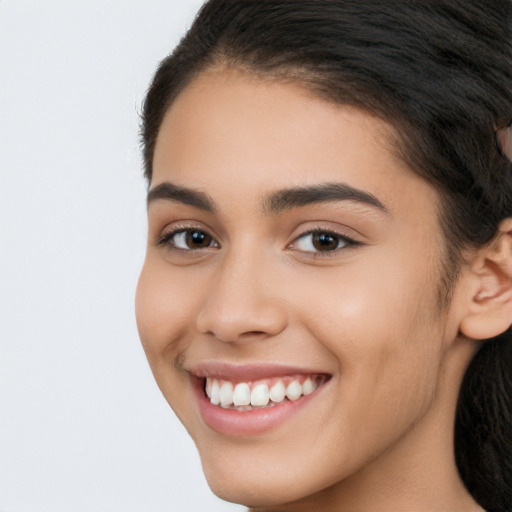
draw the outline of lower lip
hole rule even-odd
[[[310,395],[302,396],[296,401],[286,400],[271,407],[259,408],[247,411],[239,411],[231,409],[226,409],[212,404],[205,394],[203,388],[203,380],[194,378],[194,389],[201,417],[208,426],[219,433],[231,436],[251,436],[264,433],[283,423],[297,412],[308,405],[328,383],[328,381]]]

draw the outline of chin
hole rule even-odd
[[[236,476],[216,472],[204,467],[205,476],[212,492],[221,499],[253,508],[268,507],[274,507],[299,500],[310,493],[303,489],[302,494],[288,478],[281,478],[272,472],[255,477],[252,473],[248,474],[241,468]]]
[[[240,443],[227,444],[203,445],[198,446],[205,477],[213,493],[223,500],[253,508],[266,507],[276,507],[298,502],[314,495],[344,479],[356,469],[347,461],[344,465],[342,455],[334,471],[324,464],[312,453],[308,453],[307,447],[291,441],[279,447],[274,442],[262,443],[244,443],[248,440],[240,440]]]

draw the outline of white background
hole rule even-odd
[[[168,53],[191,22],[201,0],[0,0],[0,485],[0,512],[138,512],[237,511],[243,508],[222,502],[212,495],[203,478],[195,448],[155,386],[138,339],[134,317],[134,291],[145,247],[145,187],[138,145],[138,114],[144,94],[158,61]]]

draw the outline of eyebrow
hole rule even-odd
[[[326,183],[316,185],[283,189],[272,193],[263,200],[263,211],[267,214],[277,214],[287,210],[312,204],[336,201],[356,201],[376,208],[386,213],[390,213],[382,202],[372,194],[343,183]],[[192,206],[213,213],[217,212],[214,203],[208,194],[186,187],[173,184],[169,182],[165,182],[148,191],[147,204],[160,200],[169,200]]]
[[[168,181],[157,186],[149,191],[147,197],[147,205],[158,200],[166,200],[178,202],[198,208],[212,213],[216,211],[212,200],[206,193],[173,184]]]
[[[360,202],[376,208],[386,213],[390,212],[379,199],[370,193],[350,186],[343,183],[326,183],[317,185],[301,187],[297,187],[281,190],[271,194],[264,202],[264,209],[266,213],[276,214],[297,207],[305,206],[310,204],[344,200]]]

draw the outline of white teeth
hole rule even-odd
[[[211,394],[210,399],[211,403],[215,405],[219,405],[220,403],[220,387],[219,383],[217,379],[214,379],[212,383],[211,390]]]
[[[294,401],[298,399],[302,394],[303,389],[302,388],[301,384],[297,381],[293,381],[287,386],[286,391],[286,395],[288,399]]]
[[[303,393],[304,395],[308,395],[312,393],[315,389],[314,385],[311,379],[308,377],[304,382],[302,386],[303,388]]]
[[[260,384],[255,386],[252,390],[251,395],[251,406],[266,406],[269,401],[269,390],[267,384]]]
[[[213,382],[212,379],[208,378],[206,379],[206,383],[205,390],[207,395],[210,399],[211,395],[212,386]]]
[[[301,385],[299,379],[291,380],[288,378],[283,378],[288,384],[286,387],[282,379],[273,379],[274,383],[270,390],[268,384],[261,381],[258,383],[243,382],[235,384],[226,380],[207,377],[205,384],[205,392],[211,403],[215,405],[219,405],[224,408],[242,408],[239,410],[247,410],[250,406],[263,407],[283,402],[286,398],[291,401],[296,401],[302,396],[310,395],[326,380],[320,376],[310,376],[305,379]]]
[[[228,381],[224,381],[220,389],[220,403],[222,407],[228,407],[233,404],[233,387],[232,383]]]
[[[246,406],[251,404],[251,392],[248,383],[240,383],[235,386],[233,396],[233,402],[235,406]]]
[[[275,403],[279,403],[283,401],[284,400],[286,391],[283,383],[280,379],[275,385],[271,387],[270,392],[270,399]]]

